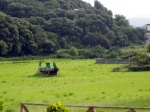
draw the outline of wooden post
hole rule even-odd
[[[21,102],[20,107],[20,112],[23,112],[23,104]]]
[[[25,112],[29,112],[29,111],[25,105],[23,107],[25,111]]]
[[[24,112],[25,109],[25,112],[29,112],[29,111],[25,105],[21,103],[20,106],[20,112]]]
[[[130,109],[126,112],[136,112],[134,109]]]
[[[96,109],[95,111],[93,107],[89,107],[87,111],[85,112],[96,112]]]

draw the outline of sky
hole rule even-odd
[[[101,4],[109,10],[111,10],[113,13],[113,15],[118,14],[124,15],[125,17],[129,19],[132,18],[150,18],[150,3],[149,5],[150,0],[98,0]],[[94,4],[94,0],[82,0],[88,2],[90,2],[93,6]]]

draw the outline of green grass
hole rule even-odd
[[[60,59],[49,59],[51,60],[46,60],[51,62],[55,61],[60,70],[58,73],[58,76],[52,77],[44,76],[38,73],[37,69],[39,61],[37,60],[32,61],[2,62],[0,64],[0,99],[4,101],[4,107],[5,111],[13,112],[19,112],[20,102],[48,103],[51,104],[58,102],[61,102],[62,104],[83,105],[94,105],[117,106],[133,106],[148,107],[150,103],[150,72],[124,72],[126,71],[118,72],[112,72],[112,69],[123,65],[111,64],[95,64],[95,60],[82,60]]]

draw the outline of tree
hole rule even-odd
[[[116,47],[114,46],[112,47],[108,50],[106,54],[108,55],[105,57],[110,58],[119,58],[119,57],[122,53],[119,47]]]
[[[48,0],[45,2],[44,3],[46,7],[51,9],[60,8],[60,3],[56,0],[52,0],[50,1]],[[44,0],[40,0],[42,1]]]
[[[54,43],[52,41],[48,40],[46,42],[42,44],[42,52],[46,54],[52,54],[56,52],[56,47]]]
[[[8,45],[6,44],[7,43],[2,40],[0,40],[0,55],[3,55],[7,54],[8,50]]]
[[[110,46],[110,42],[105,35],[99,34],[101,33],[95,32],[97,33],[90,33],[86,35],[83,41],[83,44],[93,46],[100,45],[106,48],[109,48]]]
[[[69,48],[71,46],[84,49],[89,45],[91,48],[99,45],[107,49],[111,48],[111,46],[117,46],[121,47],[128,46],[132,44],[143,44],[146,40],[144,29],[140,28],[134,28],[129,25],[129,21],[122,15],[115,15],[114,19],[112,12],[106,8],[97,0],[95,0],[94,8],[88,3],[81,0],[0,0],[0,40],[3,40],[7,44],[5,48],[5,55],[17,55],[24,54],[24,55],[44,53],[55,53],[59,49]],[[102,56],[100,52],[94,51],[88,51],[91,57]],[[92,53],[96,53],[93,55]]]
[[[94,1],[94,6],[96,9],[103,10],[104,9],[102,4],[97,0]]]
[[[92,52],[97,56],[95,57],[101,57],[102,58],[105,53],[105,48],[99,45],[98,45],[96,46],[95,46],[91,48]]]
[[[107,52],[106,58],[118,58],[118,53],[114,52],[116,51],[110,51],[112,52]]]
[[[78,52],[76,48],[75,47],[71,47],[69,50],[69,54],[75,58],[77,58],[78,54]]]
[[[131,60],[133,65],[141,66],[150,64],[150,59],[147,55],[143,53],[144,54],[138,54],[132,57]]]
[[[147,48],[147,52],[150,52],[150,43]]]
[[[13,45],[12,44],[11,52],[13,55],[17,55],[21,53],[22,47],[22,45],[19,41],[17,42]]]
[[[125,27],[129,26],[129,21],[124,17],[126,16],[120,15],[115,15],[115,21],[118,26],[127,26]]]

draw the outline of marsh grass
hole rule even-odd
[[[58,73],[58,76],[49,77],[41,74],[37,71],[38,65],[39,60],[16,62],[11,61],[5,62],[0,63],[0,87],[1,85],[0,92],[0,97],[4,102],[4,110],[14,110],[15,112],[19,112],[20,102],[48,103],[51,104],[58,102],[61,102],[62,104],[83,105],[94,105],[117,106],[141,106],[145,107],[149,106],[150,100],[150,78],[149,72],[129,72],[125,71],[117,72],[112,72],[113,68],[124,65],[110,64],[95,64],[95,60],[82,60],[60,59],[51,59],[49,60],[44,60],[44,62],[50,61],[51,62],[55,61],[60,70]],[[80,112],[80,109],[74,109],[74,112]],[[82,111],[87,109],[81,109]],[[99,110],[100,112],[103,110]]]

